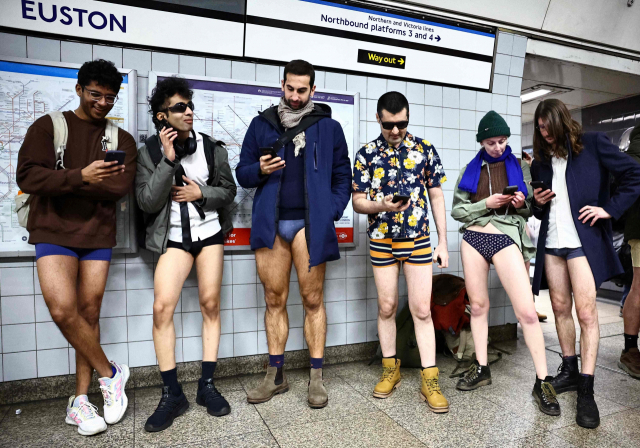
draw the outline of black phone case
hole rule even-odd
[[[123,151],[107,151],[105,155],[105,162],[116,161],[118,161],[118,165],[120,165],[124,164],[124,161],[126,153]]]

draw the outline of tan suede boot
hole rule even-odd
[[[247,401],[253,404],[262,403],[270,400],[275,395],[284,393],[289,390],[289,386],[287,378],[284,371],[284,366],[282,369],[282,384],[275,384],[277,369],[278,368],[269,366],[267,369],[267,373],[262,383],[257,388],[249,390],[247,393]]]
[[[308,388],[308,403],[311,408],[324,408],[328,403],[328,395],[323,383],[322,373],[322,369],[310,369],[310,378]]]
[[[449,412],[449,403],[440,390],[439,381],[439,371],[437,367],[433,367],[431,368],[423,369],[421,375],[422,380],[421,397],[428,405],[431,410],[436,413],[444,413]]]
[[[396,388],[398,388],[401,382],[400,367],[400,359],[394,360],[394,358],[383,358],[382,361],[383,371],[381,379],[374,389],[373,396],[377,398],[387,398],[392,395]]]

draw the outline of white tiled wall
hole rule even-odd
[[[395,90],[406,94],[410,102],[411,132],[432,142],[442,158],[448,179],[444,186],[447,212],[451,210],[453,189],[460,170],[473,156],[478,147],[475,138],[477,122],[492,107],[505,116],[513,134],[510,141],[515,153],[521,152],[519,90],[522,76],[526,38],[500,33],[493,92],[485,93],[407,82],[318,71],[316,81],[317,87],[361,92],[360,143],[364,144],[380,135],[379,125],[375,121],[376,100],[385,92]],[[69,346],[53,323],[42,297],[33,258],[0,261],[0,380],[7,381],[75,373],[75,350]],[[147,134],[146,96],[149,70],[274,83],[280,80],[282,68],[257,64],[78,43],[0,33],[0,55],[79,63],[98,57],[110,59],[119,67],[138,69],[139,134]],[[153,296],[153,274],[157,257],[145,251],[139,254],[113,257],[101,314],[101,341],[108,357],[135,367],[156,364],[151,332]],[[341,251],[342,259],[328,265],[325,286],[325,297],[328,320],[327,346],[333,346],[377,340],[377,296],[368,254],[365,216],[359,216],[359,247]],[[258,282],[253,254],[228,253],[225,257],[221,305],[222,333],[219,358],[267,353],[267,346],[263,319],[265,310],[262,285]],[[201,360],[201,317],[198,304],[196,275],[192,273],[185,284],[174,318],[177,336],[176,355],[178,362]],[[286,350],[306,349],[303,333],[304,314],[294,268],[287,309],[291,328]],[[490,286],[491,308],[490,325],[515,322],[513,311],[497,277],[492,271]],[[461,275],[458,224],[448,216],[447,225],[451,263],[446,272]],[[400,307],[407,301],[406,281],[400,276]],[[431,215],[434,247],[438,240]]]

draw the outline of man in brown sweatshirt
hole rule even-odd
[[[136,170],[137,149],[133,137],[122,129],[118,130],[118,150],[125,152],[124,164],[105,162],[106,146],[104,142],[107,116],[116,101],[123,78],[113,63],[103,60],[84,63],[79,71],[76,92],[81,101],[77,110],[62,112],[68,128],[68,137],[61,167],[56,168],[53,119],[48,114],[38,118],[29,129],[19,153],[16,179],[21,190],[32,195],[27,229],[30,234],[29,243],[35,245],[38,274],[43,296],[53,320],[76,351],[76,395],[70,398],[67,410],[66,423],[77,426],[81,435],[92,435],[106,430],[108,424],[117,423],[124,415],[128,402],[124,389],[129,376],[129,367],[108,360],[99,343],[99,315],[110,264],[112,247],[116,245],[116,202],[131,190]],[[94,368],[98,372],[100,385],[104,399],[104,418],[98,415],[97,408],[88,401],[87,394]]]

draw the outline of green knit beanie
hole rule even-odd
[[[480,121],[478,128],[477,138],[477,142],[481,142],[485,139],[498,136],[505,136],[509,137],[511,134],[510,129],[506,122],[499,114],[492,110],[487,113]]]

